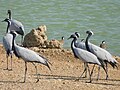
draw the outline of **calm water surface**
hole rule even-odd
[[[88,30],[92,30],[95,33],[93,37],[91,37],[91,42],[97,45],[99,45],[102,40],[104,40],[106,41],[108,46],[108,50],[113,54],[116,55],[120,55],[120,7],[120,0],[0,0],[0,19],[1,21],[7,17],[6,13],[8,9],[12,9],[13,13],[12,15],[14,19],[16,19],[22,22],[25,28],[25,32],[26,34],[33,28],[35,28],[39,26],[40,25],[44,24],[47,26],[48,32],[47,30],[48,39],[61,39],[62,36],[65,36],[65,42],[64,47],[66,48],[70,48],[70,44],[71,40],[67,40],[67,39],[73,32],[78,31],[80,34],[81,32],[81,38],[86,38],[86,34],[84,33]],[[5,33],[6,27],[6,23],[4,23],[0,22],[0,31],[1,29],[0,38],[0,42],[2,42],[2,38]],[[18,40],[19,42],[19,37]]]

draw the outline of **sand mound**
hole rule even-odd
[[[57,49],[62,48],[64,42],[62,41],[64,40],[55,40],[57,39],[52,40],[48,40],[47,37],[46,33],[47,29],[48,28],[44,25],[39,26],[37,29],[33,29],[30,31],[31,32],[26,35],[25,36],[23,44],[24,47],[32,47],[47,48],[59,48]]]

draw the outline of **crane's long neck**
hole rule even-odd
[[[9,19],[12,19],[11,11],[7,14],[9,15]]]
[[[12,50],[13,50],[16,57],[20,58],[20,57],[17,52],[16,50],[16,46],[15,39],[16,35],[13,35],[12,46]]]
[[[16,46],[15,39],[15,35],[13,35],[12,45],[12,49],[14,52],[15,48],[15,44]]]
[[[85,44],[87,51],[91,52],[88,42],[89,42],[89,39],[91,35],[88,35],[86,39]]]
[[[9,20],[8,23],[6,33],[8,33],[9,32],[10,22]]]
[[[75,47],[75,42],[78,40],[74,38],[72,42],[71,43],[71,48],[75,57],[78,58],[76,54],[75,53],[74,49]]]

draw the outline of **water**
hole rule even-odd
[[[7,17],[6,13],[8,9],[11,9],[13,11],[13,15],[12,13],[13,18],[18,20],[22,22],[25,28],[25,32],[26,34],[33,28],[35,28],[39,26],[40,25],[45,24],[47,27],[48,32],[47,30],[48,39],[61,39],[62,36],[65,36],[65,42],[64,47],[66,48],[70,48],[70,44],[71,40],[67,40],[67,39],[70,35],[76,31],[79,31],[77,32],[81,33],[81,38],[86,38],[86,36],[85,32],[88,30],[92,30],[95,34],[92,38],[91,36],[91,42],[97,45],[99,45],[102,40],[105,40],[107,43],[108,47],[108,51],[115,55],[120,55],[120,48],[119,50],[120,43],[119,36],[120,38],[119,32],[120,34],[120,0],[0,0],[0,19],[1,21]],[[0,42],[2,42],[2,38],[5,33],[6,27],[6,23],[4,23],[0,22],[1,33],[0,34]]]

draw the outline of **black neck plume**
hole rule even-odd
[[[6,32],[7,34],[10,26],[10,23],[11,22],[7,21],[8,23]]]
[[[89,47],[88,40],[89,39],[91,35],[88,35],[86,39],[85,44],[87,51],[91,52]]]
[[[76,54],[75,53],[74,48],[73,50],[73,45],[76,46],[74,44],[77,39],[75,38],[74,38],[71,43],[71,48],[75,57],[78,58]]]
[[[7,14],[9,15],[9,19],[12,19],[11,15],[11,11]]]
[[[12,50],[13,50],[16,57],[20,58],[21,57],[17,54],[15,46],[15,39],[16,35],[14,33],[13,35],[12,46]]]

